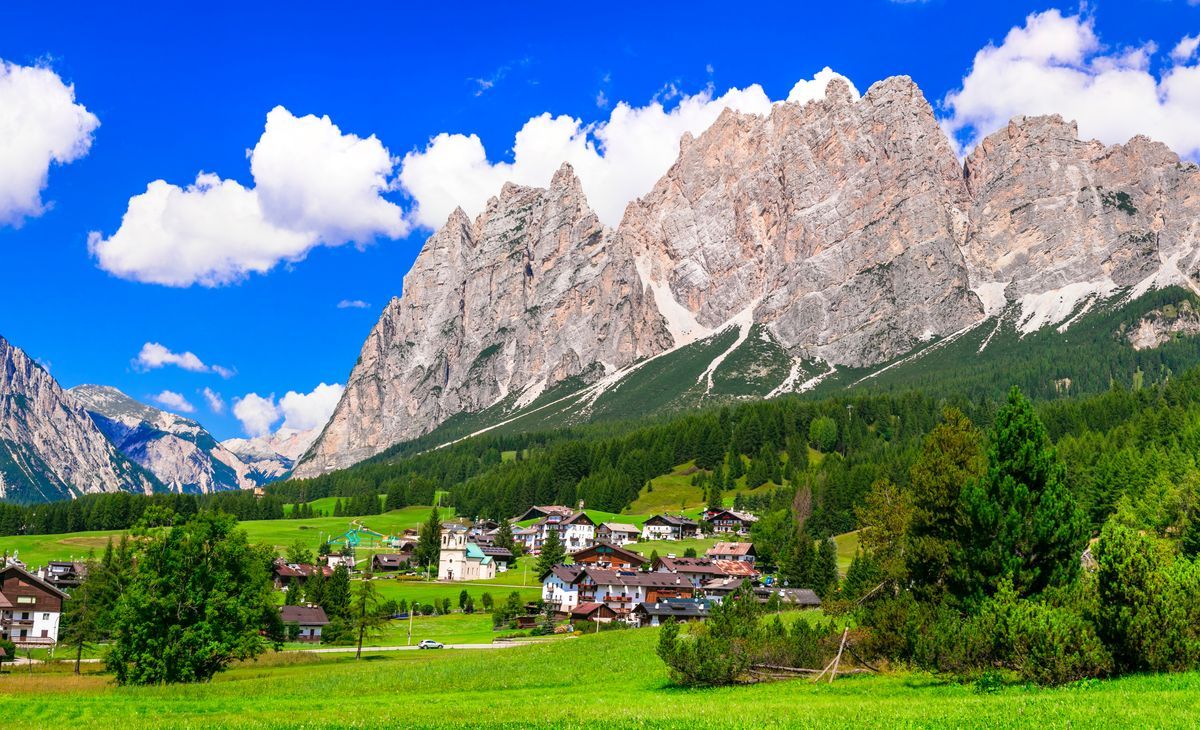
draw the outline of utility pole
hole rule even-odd
[[[407,641],[407,645],[411,646],[412,625],[413,619],[413,607],[410,602],[409,609],[409,620]]]

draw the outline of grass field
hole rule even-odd
[[[0,699],[7,728],[82,727],[130,728],[441,727],[698,727],[1079,728],[1139,727],[1190,728],[1200,724],[1200,674],[1137,676],[1052,689],[1009,686],[989,694],[922,674],[905,673],[844,678],[828,685],[799,680],[693,691],[673,686],[654,652],[657,631],[645,629],[598,634],[511,649],[380,652],[357,662],[350,656],[295,653],[268,655],[225,672],[208,684],[170,687],[118,688],[92,664],[83,677],[74,677],[66,667],[37,667],[32,675],[17,671],[0,675]]]
[[[300,520],[291,519],[244,521],[239,525],[246,530],[251,541],[264,543],[272,546],[281,553],[297,539],[312,549],[331,537],[345,533],[353,520],[358,519],[364,525],[383,534],[396,533],[408,528],[416,528],[429,516],[429,506],[414,506],[381,514],[357,518],[343,517],[322,517]],[[123,531],[99,531],[56,535],[29,535],[0,537],[0,551],[17,551],[21,560],[31,567],[43,565],[50,560],[82,559],[93,549],[98,555],[104,548],[110,537],[118,538]],[[444,517],[448,519],[453,516],[453,511],[446,507]]]

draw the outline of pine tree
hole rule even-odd
[[[80,666],[83,652],[104,637],[110,608],[104,604],[104,597],[106,576],[96,561],[89,559],[86,563],[86,577],[81,584],[71,591],[69,599],[65,603],[65,610],[63,614],[63,644],[75,650],[74,674],[80,674]]]
[[[349,615],[350,601],[350,583],[349,572],[344,564],[339,564],[324,586],[322,606],[329,618],[345,618]]]
[[[512,524],[507,520],[502,520],[495,539],[495,544],[512,552],[515,557],[518,553],[512,529]]]
[[[564,563],[566,556],[566,551],[562,543],[558,530],[550,529],[542,546],[537,563],[537,572],[539,576],[546,575],[556,565]]]
[[[354,592],[352,603],[349,606],[349,626],[357,638],[356,660],[361,659],[362,648],[365,638],[378,636],[381,632],[387,621],[381,610],[381,601],[378,590],[372,579],[372,575],[368,572],[358,584]]]
[[[470,599],[468,592],[464,589],[459,593],[458,603],[460,610],[465,609],[466,605]]]
[[[820,547],[817,552],[816,561],[813,568],[814,580],[814,589],[823,600],[837,592],[838,583],[837,548],[832,539],[822,540]]]
[[[936,601],[944,592],[963,522],[960,500],[962,487],[982,477],[987,464],[982,449],[982,435],[958,409],[948,408],[943,411],[942,420],[924,439],[920,454],[910,470],[909,488],[912,510],[906,559],[908,576],[917,595],[927,600]]]
[[[431,568],[437,564],[440,556],[441,522],[438,507],[433,507],[427,519],[420,528],[417,546],[414,551],[414,558],[419,566]]]
[[[992,595],[1002,578],[1010,578],[1017,596],[1027,597],[1038,594],[1047,587],[1064,584],[1076,574],[1087,537],[1087,521],[1064,482],[1064,470],[1031,403],[1014,387],[997,415],[989,441],[987,474],[981,479],[965,486],[960,497],[965,519],[959,543],[962,558],[954,572],[956,594],[971,601]]]

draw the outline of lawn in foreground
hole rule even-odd
[[[1141,676],[1054,689],[1009,686],[989,695],[920,674],[846,678],[829,685],[800,680],[704,690],[674,688],[654,652],[656,629],[610,632],[514,649],[383,653],[358,662],[345,655],[270,655],[221,674],[209,685],[117,689],[101,674],[76,678],[65,671],[0,675],[0,702],[5,708],[5,727],[252,727],[605,727],[1194,727],[1200,724],[1200,674]]]

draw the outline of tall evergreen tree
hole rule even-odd
[[[566,557],[566,550],[562,543],[558,530],[550,529],[538,555],[537,570],[539,577],[547,574],[555,565],[562,564]]]
[[[437,564],[440,556],[441,524],[439,510],[436,506],[431,509],[430,514],[419,530],[418,542],[414,552],[414,557],[419,566],[432,568]]]
[[[81,584],[71,591],[69,600],[65,601],[65,610],[63,614],[63,644],[75,650],[74,674],[79,675],[82,655],[85,650],[104,638],[109,617],[104,595],[106,588],[104,584],[106,577],[98,562],[90,558],[85,562],[86,570],[86,577]]]
[[[953,557],[964,520],[960,503],[961,492],[964,486],[979,479],[987,468],[982,446],[982,435],[958,409],[948,408],[943,411],[942,421],[924,439],[920,454],[910,470],[909,488],[912,510],[907,551],[907,572],[917,596],[935,601],[943,594],[949,576]]]
[[[380,636],[388,618],[383,615],[381,597],[369,572],[356,586],[349,609],[348,623],[357,640],[356,660],[361,659],[362,648],[365,639]]]
[[[1031,403],[1014,387],[997,415],[989,441],[987,474],[981,479],[964,486],[960,498],[965,519],[959,542],[960,558],[954,572],[956,595],[974,601],[993,594],[1002,579],[1010,578],[1017,596],[1033,596],[1050,586],[1064,584],[1076,574],[1087,537],[1087,521],[1064,482],[1064,470]]]
[[[813,588],[823,600],[837,592],[838,584],[837,549],[832,539],[826,539],[821,541],[813,568]]]

